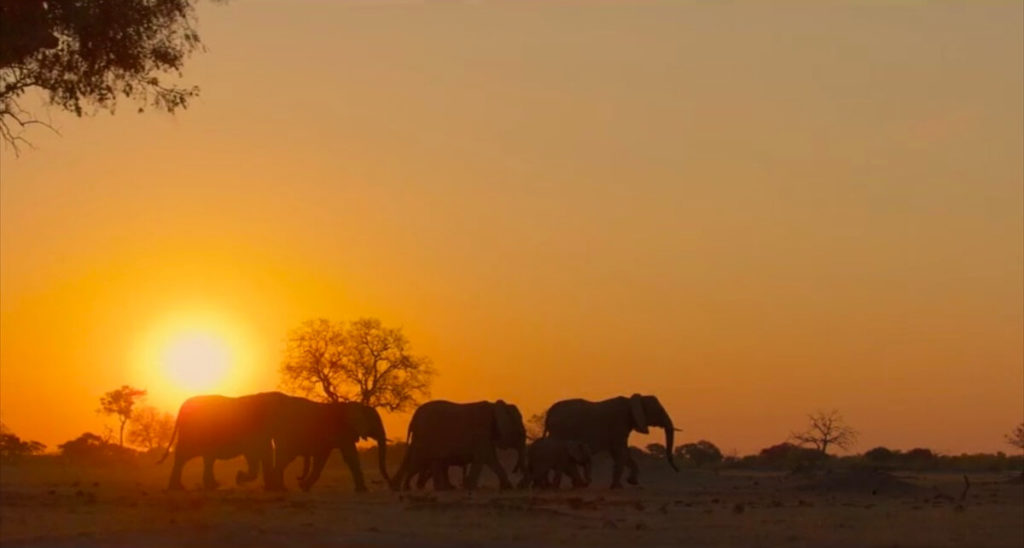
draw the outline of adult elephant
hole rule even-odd
[[[621,488],[621,476],[624,466],[629,468],[628,483],[638,484],[638,468],[628,449],[628,436],[633,431],[647,434],[650,426],[664,428],[667,461],[674,470],[678,471],[672,457],[675,427],[668,414],[655,396],[634,394],[628,398],[623,396],[595,402],[582,399],[570,399],[557,402],[548,409],[545,422],[545,433],[555,439],[586,442],[592,453],[608,451],[613,459],[613,470],[611,488]]]
[[[272,441],[276,417],[280,416],[282,408],[288,404],[290,397],[280,392],[266,392],[238,397],[211,395],[198,396],[187,399],[180,407],[171,440],[165,453],[159,462],[163,462],[169,455],[176,438],[177,442],[174,452],[174,462],[169,481],[168,488],[172,490],[183,489],[181,476],[184,465],[193,458],[199,456],[203,458],[203,484],[206,489],[214,489],[217,485],[213,472],[214,460],[245,456],[249,468],[247,472],[238,471],[236,483],[241,483],[255,479],[262,466],[265,487],[269,489],[281,488],[272,475],[274,467]]]
[[[467,463],[471,466],[463,486],[468,489],[476,488],[482,465],[488,465],[497,476],[502,489],[511,488],[511,483],[498,459],[497,448],[513,448],[518,452],[517,469],[521,469],[525,456],[526,435],[521,413],[515,405],[499,400],[492,402],[457,403],[437,400],[420,405],[410,421],[408,437],[409,445],[399,470],[392,479],[392,489],[398,490],[410,475],[430,470],[436,488],[451,488],[441,477],[447,477],[447,466]]]
[[[385,481],[390,482],[386,467],[386,435],[380,415],[374,408],[355,402],[321,403],[297,397],[291,397],[281,409],[281,413],[276,417],[273,432],[275,448],[274,484],[283,484],[284,469],[298,456],[313,460],[311,468],[305,465],[300,481],[300,488],[306,492],[316,483],[332,450],[338,447],[352,475],[356,491],[361,492],[367,491],[355,443],[362,439],[371,439],[377,442],[379,470]]]

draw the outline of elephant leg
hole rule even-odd
[[[365,492],[367,491],[357,451],[353,443],[341,445],[341,452],[343,458],[351,472],[355,486],[356,492]]]
[[[492,447],[483,452],[483,464],[487,464],[498,477],[499,481],[499,488],[503,490],[512,488],[512,485],[507,475],[499,461],[495,450]],[[475,487],[476,483],[475,482],[476,478],[473,478],[474,482],[473,486]]]
[[[413,451],[412,446],[407,447],[400,466],[397,472],[391,477],[390,487],[392,491],[398,491],[402,489],[409,490],[409,482],[412,476],[411,471]]]
[[[432,474],[430,469],[419,470],[415,475],[416,477],[416,489],[421,490],[425,487],[426,483],[432,478]],[[412,478],[412,474],[406,480],[405,488],[408,490],[410,487],[410,482]]]
[[[617,447],[611,450],[611,454],[613,461],[612,482],[610,488],[613,489],[617,489],[622,488],[621,477],[627,457],[628,451],[625,447],[621,448]]]
[[[260,464],[260,455],[255,453],[248,453],[244,455],[247,465],[247,470],[245,471],[239,470],[236,474],[236,485],[242,485],[253,480],[258,476]]]
[[[174,457],[174,461],[168,484],[168,490],[183,490],[184,486],[181,480],[182,471],[189,458],[179,451],[176,451]]]
[[[552,488],[556,490],[560,489],[562,478],[563,473],[562,469],[556,467],[553,471],[554,479],[553,477]]]
[[[288,466],[298,455],[295,450],[283,445],[278,445],[276,449],[273,478],[271,484],[271,490],[278,490],[282,491],[286,490],[284,483],[284,472]]]
[[[203,484],[205,489],[209,490],[213,490],[217,488],[218,484],[215,479],[213,470],[215,459],[215,457],[208,455],[203,455]]]
[[[283,479],[278,482],[275,475],[274,452],[273,448],[269,442],[261,447],[258,453],[259,460],[262,467],[264,486],[264,490],[272,490],[283,489]]]
[[[564,472],[568,475],[572,483],[572,488],[577,488],[584,487],[585,483],[583,479],[580,475],[576,465],[570,462],[566,464],[564,468]]]
[[[301,482],[306,478],[309,473],[311,463],[311,459],[309,455],[303,455],[303,466],[301,474],[296,478]]]
[[[462,463],[461,468],[462,472],[461,481],[462,486],[464,487],[466,483],[468,476],[468,465]]]
[[[629,470],[629,474],[627,478],[627,482],[632,485],[638,485],[638,466],[632,456],[627,452],[626,457],[625,465]]]
[[[326,462],[329,452],[314,454],[313,458],[312,467],[309,474],[300,484],[300,488],[304,491],[308,491],[316,482],[319,478]]]
[[[584,486],[590,486],[592,479],[592,464],[590,461],[586,461],[582,466],[583,470],[583,476]]]
[[[444,464],[441,460],[434,460],[429,467],[430,475],[434,481],[434,486],[435,490],[441,490],[445,491],[454,489],[454,487],[450,480],[448,473],[448,465]]]

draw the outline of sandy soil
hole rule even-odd
[[[1024,484],[1007,482],[1007,474],[972,474],[970,490],[962,501],[963,479],[957,474],[808,478],[769,473],[684,471],[676,475],[662,463],[645,463],[641,470],[642,487],[613,491],[604,488],[610,471],[598,465],[594,478],[602,487],[557,492],[501,491],[486,486],[475,493],[388,492],[369,466],[371,493],[355,494],[351,489],[347,471],[337,458],[328,464],[329,472],[311,492],[265,493],[257,486],[243,488],[225,487],[215,491],[164,492],[167,466],[74,467],[55,462],[0,466],[0,543],[4,546],[60,547],[295,546],[385,547],[392,546],[695,546],[837,546],[919,547],[928,546],[1024,546]],[[240,462],[218,462],[217,476],[225,483],[242,466]],[[187,468],[186,484],[198,487],[200,463],[196,460]]]

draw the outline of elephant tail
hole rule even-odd
[[[170,454],[171,450],[178,432],[180,417],[180,412],[179,417],[175,422],[175,426],[170,439],[167,447],[162,457],[157,461],[157,465],[161,464],[167,459]]]

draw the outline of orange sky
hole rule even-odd
[[[127,382],[150,390],[150,401],[172,411],[187,394],[155,364],[160,338],[193,329],[221,336],[234,351],[235,368],[218,390],[232,394],[275,388],[284,334],[306,318],[374,316],[405,329],[417,351],[431,356],[439,371],[433,396],[457,400],[506,398],[532,414],[561,398],[656,393],[689,441],[704,437],[741,454],[781,441],[815,408],[838,408],[862,434],[858,448],[927,446],[942,452],[1008,450],[1001,437],[1024,418],[1024,13],[1021,2],[818,2],[769,7],[745,2],[400,3],[238,0],[200,9],[200,29],[209,51],[191,59],[184,80],[202,87],[202,97],[181,115],[119,113],[82,119],[49,113],[61,136],[33,131],[34,150],[2,151],[0,202],[0,416],[16,433],[54,445],[105,423],[94,413],[100,393]],[[387,421],[392,438],[405,435],[402,416]]]

